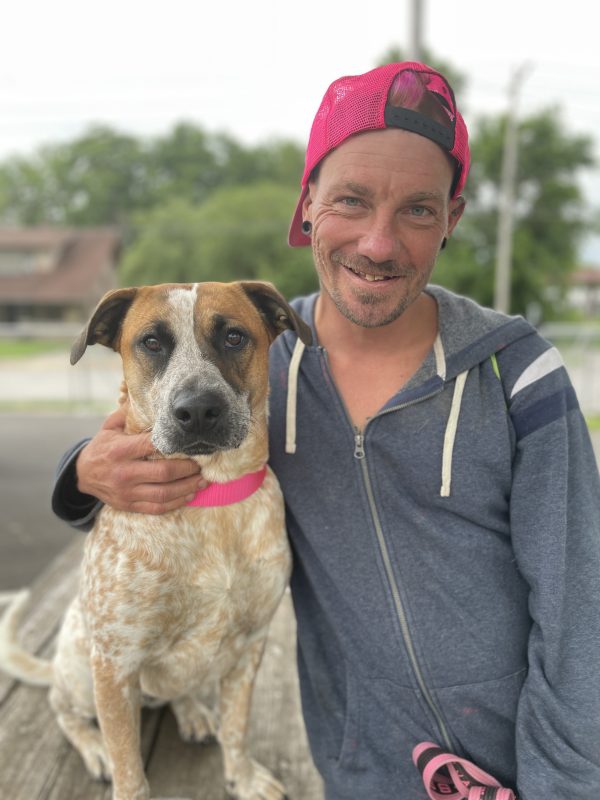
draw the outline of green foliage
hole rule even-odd
[[[72,143],[48,146],[42,149],[30,160],[22,158],[6,161],[0,168],[0,213],[5,221],[29,225],[46,223],[84,225],[120,224],[131,209],[143,205],[144,167],[144,154],[142,144],[133,137],[117,133],[106,127],[94,127],[83,136]]]
[[[28,357],[36,357],[51,352],[64,352],[66,346],[64,341],[51,339],[0,339],[0,360],[7,359],[22,359]]]
[[[290,186],[299,186],[303,165],[303,150],[293,142],[277,141],[255,147],[245,147],[225,134],[210,134],[190,123],[181,122],[167,135],[148,141],[140,140],[105,127],[94,127],[72,142],[44,147],[31,158],[12,159],[0,165],[0,220],[6,223],[30,225],[47,223],[83,226],[126,224],[136,212],[162,205],[174,197],[193,203],[202,203],[217,187],[271,180]]]
[[[568,285],[569,274],[577,267],[577,252],[582,237],[592,226],[592,219],[586,215],[584,200],[576,179],[577,170],[592,164],[592,142],[588,137],[571,135],[564,130],[557,109],[549,109],[523,119],[519,128],[519,161],[514,209],[511,297],[511,312],[524,313],[534,307],[546,319],[561,313],[560,299]],[[466,189],[467,209],[447,249],[440,257],[435,275],[436,281],[489,305],[493,304],[493,292],[496,251],[499,187],[506,119],[499,117],[483,119],[472,142],[473,166]]]
[[[190,122],[181,122],[165,135],[145,141],[104,126],[93,127],[74,141],[42,148],[30,158],[14,158],[0,164],[0,224],[120,225],[127,236],[121,275],[123,283],[249,278],[271,279],[288,297],[314,289],[316,282],[309,249],[287,247],[287,231],[298,194],[304,159],[303,149],[296,143],[277,140],[250,147],[223,133],[210,133]],[[514,229],[511,311],[523,313],[536,304],[545,319],[561,312],[560,301],[572,270],[577,266],[578,247],[584,233],[600,229],[600,214],[586,213],[576,173],[593,162],[591,139],[566,132],[556,108],[525,117],[519,128],[519,160]],[[467,209],[445,251],[440,255],[433,279],[490,306],[493,302],[499,187],[506,119],[497,116],[484,118],[471,127],[472,170],[466,187]],[[426,49],[422,60],[446,74],[458,96],[464,91],[465,77]],[[401,50],[390,49],[380,63],[406,60]]]
[[[272,281],[287,298],[313,291],[317,286],[309,248],[290,248],[287,244],[287,232],[298,192],[269,181],[245,186],[228,187],[217,190],[202,205],[195,205],[183,200],[175,199],[137,218],[135,240],[126,253],[122,263],[121,283],[125,285],[173,281],[180,282],[215,280],[259,279]]]

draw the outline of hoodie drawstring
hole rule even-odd
[[[454,445],[460,412],[463,392],[468,374],[468,369],[456,376],[454,391],[450,413],[447,424],[444,439],[442,462],[442,482],[440,493],[441,497],[449,497],[450,493],[452,473],[452,458]]]
[[[449,497],[451,492],[452,462],[453,452],[461,406],[463,393],[468,373],[468,369],[456,376],[453,398],[444,438],[442,461],[442,484],[440,490],[440,496]],[[288,378],[286,412],[286,428],[285,453],[292,454],[296,453],[296,438],[298,379],[300,363],[305,350],[304,344],[299,337],[296,341],[288,369]],[[438,334],[434,343],[437,373],[445,380],[446,365],[442,344]]]
[[[300,362],[305,349],[305,345],[299,337],[298,337],[293,351],[288,370],[287,404],[286,405],[286,433],[285,452],[293,455],[296,451],[296,436],[297,402],[298,377]]]

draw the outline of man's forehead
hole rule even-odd
[[[454,167],[452,160],[437,144],[416,133],[397,129],[387,129],[364,133],[351,137],[342,143],[321,162],[315,183],[326,182],[328,188],[337,185],[349,188],[353,185],[361,196],[366,196],[377,182],[397,174],[409,180],[424,181],[422,191],[432,193],[439,191],[445,196],[453,179]]]

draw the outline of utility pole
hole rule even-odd
[[[530,64],[523,64],[514,71],[509,85],[507,118],[502,161],[497,237],[494,304],[496,310],[509,314],[510,306],[511,276],[515,191],[518,157],[518,115],[517,111],[519,95],[525,75],[530,69]]]
[[[422,61],[423,57],[423,12],[424,0],[411,0],[410,11],[410,27],[411,39],[409,45],[409,52],[408,54],[409,60],[418,61]]]

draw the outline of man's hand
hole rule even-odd
[[[170,459],[146,460],[156,452],[149,433],[134,434],[130,435],[124,433],[125,411],[121,408],[108,417],[97,434],[81,451],[76,462],[77,483],[79,491],[97,498],[118,510],[152,514],[160,514],[179,508],[192,499],[199,488],[203,488],[208,484],[200,477],[200,467],[190,459]]]

